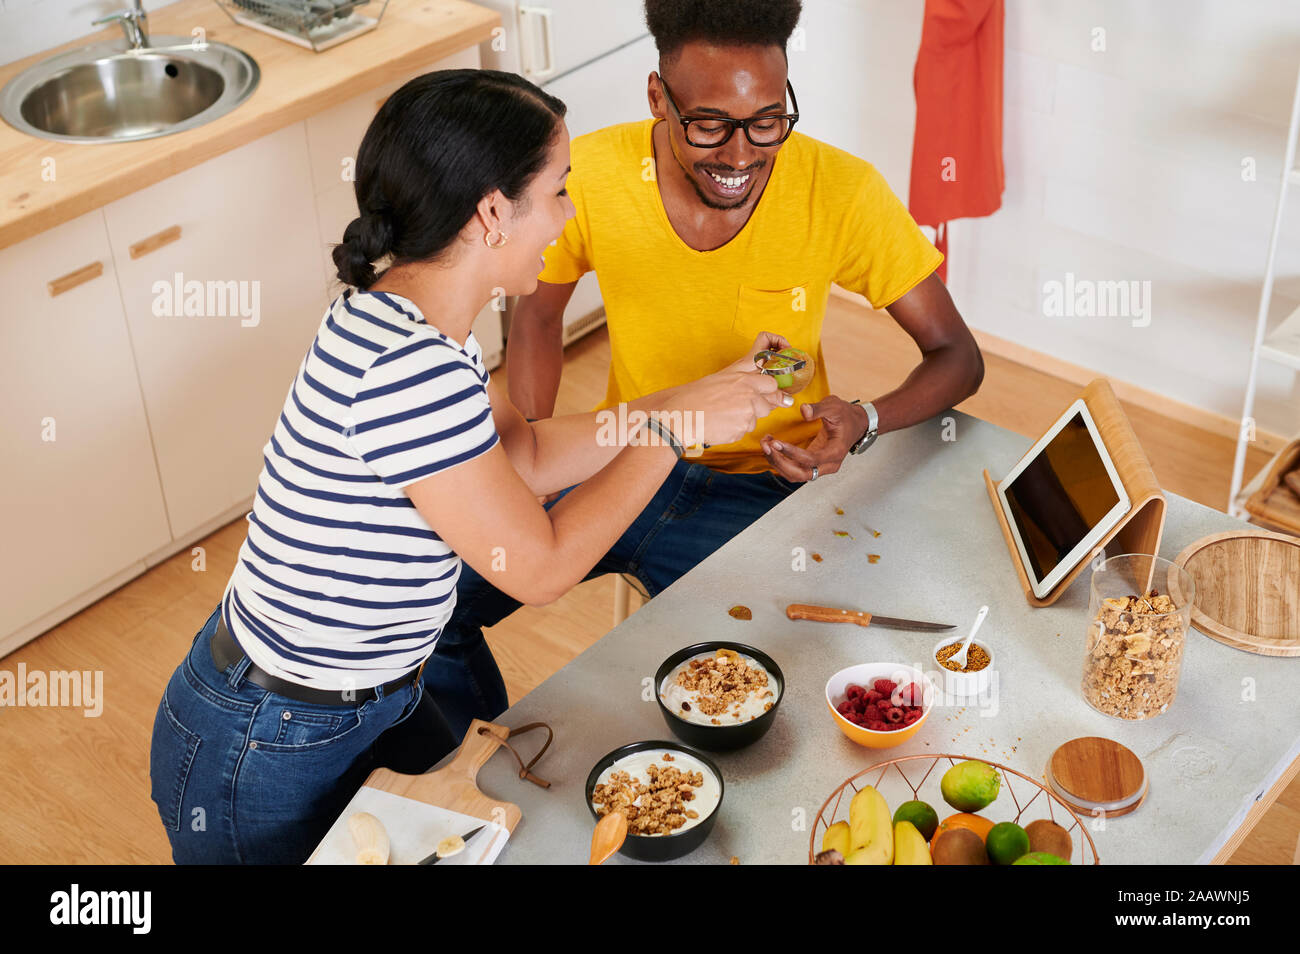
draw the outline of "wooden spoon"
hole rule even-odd
[[[620,812],[612,811],[600,819],[593,832],[590,861],[590,865],[600,865],[619,850],[627,836],[627,817]]]

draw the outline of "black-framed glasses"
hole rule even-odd
[[[771,147],[783,143],[789,136],[799,118],[798,105],[792,85],[787,79],[786,89],[789,95],[792,112],[785,114],[763,114],[743,119],[716,116],[702,117],[686,117],[682,115],[664,79],[660,75],[660,81],[666,97],[682,126],[687,143],[698,148],[717,148],[727,144],[737,128],[743,129],[749,142],[758,147]]]

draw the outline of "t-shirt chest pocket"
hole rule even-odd
[[[764,331],[784,336],[793,346],[815,353],[825,312],[829,286],[823,282],[804,282],[777,289],[763,289],[751,286],[740,285],[736,312],[732,327],[735,334],[751,344]]]

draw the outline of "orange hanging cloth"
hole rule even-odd
[[[917,222],[937,229],[936,244],[945,257],[937,272],[946,281],[947,252],[947,222],[957,218],[986,216],[1000,208],[1004,182],[1002,150],[1004,0],[926,0],[921,43],[914,75],[917,110],[909,196],[910,212]]]

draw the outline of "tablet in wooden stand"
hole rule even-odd
[[[1050,447],[1061,434],[1098,439],[1103,449],[1088,465],[1094,472],[1087,477],[1095,486],[1096,513],[1083,519],[1077,506],[1063,498],[1062,510],[1071,509],[1070,520],[1084,522],[1065,544],[1057,541],[1059,560],[1029,555],[1023,533],[1013,532],[1005,497],[986,469],[982,475],[1028,603],[1043,607],[1056,601],[1096,554],[1114,540],[1117,553],[1158,554],[1167,504],[1148,461],[1119,402],[1106,379],[1100,377],[1089,384],[1081,397],[1087,415],[1080,416],[1074,403],[1012,471],[1012,478],[1033,466],[1031,458]],[[1039,554],[1051,549],[1044,544]],[[1035,488],[1041,493],[1045,483]]]

